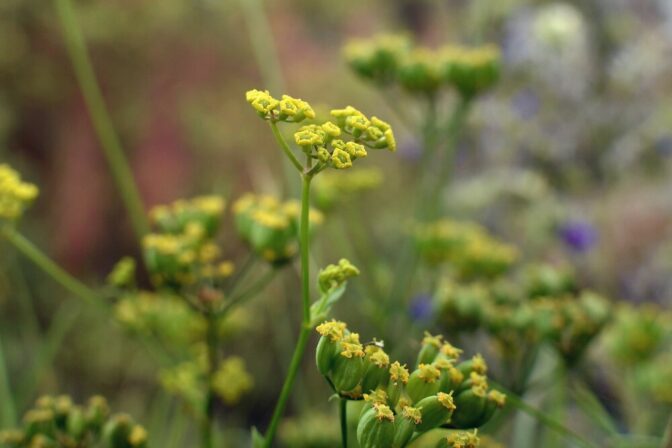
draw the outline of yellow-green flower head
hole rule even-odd
[[[379,403],[373,403],[373,407],[375,410],[375,418],[379,421],[387,420],[394,423],[394,415],[391,409],[387,405]]]
[[[232,405],[238,402],[241,396],[251,390],[253,386],[253,379],[246,369],[244,360],[237,356],[232,356],[223,361],[214,375],[212,382],[212,386],[214,390],[222,399],[227,404]]]
[[[188,200],[180,199],[168,205],[160,205],[151,209],[149,214],[151,220],[161,232],[180,234],[186,234],[197,240],[213,237],[219,226],[226,203],[222,197],[214,195],[196,197]]]
[[[481,354],[477,354],[472,357],[472,370],[477,373],[483,375],[485,375],[487,371],[487,364]]]
[[[417,48],[410,53],[402,62],[398,74],[399,81],[402,86],[409,91],[414,93],[431,94],[435,93],[441,84],[441,79],[438,61],[438,56],[436,52],[426,48]]]
[[[310,104],[303,100],[286,95],[282,95],[281,100],[278,100],[270,95],[269,91],[266,90],[262,91],[254,89],[246,92],[246,100],[255,110],[261,118],[271,121],[278,121],[298,123],[306,119],[311,119],[315,118],[315,113]]]
[[[354,358],[363,358],[365,354],[363,346],[359,341],[359,333],[348,333],[341,341],[341,345],[343,349],[340,353],[341,356],[349,359]]]
[[[455,347],[450,343],[446,341],[442,345],[440,349],[440,353],[447,357],[449,359],[457,360],[460,356],[463,350]]]
[[[301,127],[294,135],[296,144],[300,146],[308,147],[317,146],[323,146],[328,140],[329,135],[321,126],[312,124]]]
[[[389,357],[382,348],[378,347],[374,345],[369,345],[365,348],[365,352],[369,361],[376,366],[380,368],[386,369],[390,366],[390,361]]]
[[[402,410],[402,416],[407,419],[413,421],[417,425],[422,422],[422,416],[421,411],[417,408],[410,406],[405,406]]]
[[[347,133],[356,136],[360,136],[369,127],[371,123],[364,113],[351,106],[348,106],[343,109],[334,109],[330,112],[336,121],[337,125]]]
[[[495,403],[499,408],[503,408],[505,406],[506,402],[506,395],[498,391],[494,390],[493,390],[488,393],[488,400],[489,400]]]
[[[390,374],[390,381],[395,384],[400,383],[404,384],[408,383],[409,378],[410,374],[408,370],[405,365],[401,365],[399,361],[394,361],[396,362],[392,363],[389,370]]]
[[[447,409],[453,411],[456,409],[453,398],[453,394],[452,391],[449,393],[438,392],[437,396],[439,403]]]
[[[374,390],[369,394],[364,394],[363,397],[366,402],[374,404],[386,404],[388,400],[388,396],[385,390],[379,388]]]
[[[287,95],[282,95],[282,99],[279,103],[279,115],[278,119],[281,121],[296,122],[300,122],[307,118],[308,119],[315,119],[315,113],[311,106],[305,101],[291,97]]]
[[[107,277],[107,283],[113,286],[121,288],[129,286],[133,284],[135,280],[136,262],[132,257],[125,257],[116,263],[112,271]]]
[[[477,435],[477,428],[473,432],[459,431],[452,432],[446,436],[443,443],[438,446],[448,448],[478,448],[480,443],[479,437]]]
[[[437,349],[442,347],[443,343],[443,335],[438,335],[434,336],[429,333],[430,332],[425,331],[423,341],[422,339],[422,344],[425,345],[431,345],[437,348]]]
[[[341,134],[341,129],[331,121],[328,121],[319,126],[321,127],[321,128],[329,137],[334,138],[339,137]]]
[[[128,441],[132,447],[138,447],[143,445],[147,442],[148,434],[145,428],[137,424],[132,427],[128,439]]]
[[[486,90],[496,83],[499,77],[501,61],[501,55],[499,49],[492,45],[487,45],[475,48],[457,47],[445,47],[440,53],[439,57],[443,79],[451,84],[466,98],[471,98]]]
[[[410,49],[411,43],[407,36],[403,35],[381,34],[369,39],[353,39],[344,46],[343,53],[347,63],[357,75],[381,85],[387,85],[395,80],[399,62]]]
[[[432,364],[420,364],[418,367],[418,377],[422,380],[427,383],[435,383],[440,377],[440,370]]]
[[[0,220],[14,221],[21,217],[26,208],[34,201],[38,194],[38,188],[33,184],[22,182],[20,175],[7,164],[0,164]]]
[[[316,327],[316,331],[323,337],[328,337],[332,342],[336,342],[341,340],[344,336],[347,327],[346,323],[338,321],[332,320],[323,323]]]
[[[273,111],[281,102],[271,96],[268,90],[261,91],[254,89],[246,92],[246,100],[257,112],[263,119],[273,119]]]
[[[339,287],[349,279],[360,274],[360,271],[346,259],[342,259],[336,264],[331,264],[321,270],[318,276],[318,281],[321,291],[325,292],[331,289]]]
[[[479,374],[475,372],[471,372],[469,379],[472,385],[471,389],[474,395],[481,397],[485,397],[488,389],[487,377],[483,375]]]
[[[333,152],[330,159],[333,167],[337,169],[346,169],[352,167],[352,160],[350,154],[344,150],[339,148],[335,148]]]
[[[233,204],[233,208],[237,229],[243,240],[249,244],[254,251],[268,261],[274,264],[281,264],[290,260],[298,251],[298,243],[297,239],[300,205],[294,200],[283,202],[272,196],[258,196],[251,194],[246,194]],[[309,213],[310,223],[316,225],[322,222],[323,218],[319,212],[311,209]]]

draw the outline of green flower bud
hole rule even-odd
[[[434,366],[430,364],[420,364],[416,370],[411,373],[406,389],[407,392],[413,403],[417,403],[424,398],[439,392],[440,386],[440,381],[441,372]]]
[[[387,390],[390,406],[395,407],[400,399],[405,386],[409,380],[409,373],[405,365],[401,365],[398,361],[393,362],[391,365],[389,370],[390,376]]]
[[[368,345],[365,350],[366,355],[364,359],[365,367],[364,377],[362,381],[362,389],[364,392],[368,392],[377,388],[387,386],[390,377],[389,370],[390,363],[389,360],[389,356],[385,353],[383,349],[375,345]]]
[[[442,425],[450,421],[456,407],[453,401],[452,393],[448,394],[440,392],[436,395],[427,397],[418,402],[415,407],[421,410],[422,415],[422,419],[421,423],[417,425],[417,432],[424,432]]]
[[[87,430],[87,423],[86,418],[84,412],[79,406],[73,408],[67,417],[66,427],[68,434],[77,440],[81,439]]]
[[[431,364],[439,353],[443,343],[443,335],[432,336],[429,332],[425,332],[425,336],[422,341],[422,345],[417,359],[416,365],[425,364]]]
[[[344,336],[346,329],[346,324],[342,322],[333,321],[325,322],[317,327],[316,330],[321,336],[316,349],[316,363],[318,370],[323,376],[327,376],[331,370],[335,359],[342,350],[340,343]]]
[[[457,408],[453,415],[450,423],[452,427],[460,429],[467,429],[481,426],[484,422],[485,411],[487,403],[487,395],[483,390],[477,387],[472,388],[459,392],[455,398],[455,404]]]
[[[86,417],[87,425],[97,431],[101,429],[104,422],[106,421],[110,414],[109,406],[106,399],[101,396],[94,396],[89,399],[88,406],[85,413]]]
[[[384,390],[380,388],[372,391],[368,395],[367,393],[363,394],[364,401],[364,405],[360,411],[359,418],[361,419],[368,410],[372,409],[374,405],[388,405],[388,398],[387,394]]]
[[[20,430],[16,429],[11,429],[9,430],[4,430],[0,431],[0,446],[11,448],[19,448],[25,446],[25,441],[24,432]]]
[[[436,55],[430,50],[423,48],[418,48],[411,53],[403,62],[399,70],[399,81],[402,86],[411,92],[415,93],[434,94],[440,85],[440,79]]]
[[[54,435],[56,431],[55,422],[55,415],[53,410],[45,408],[37,408],[28,411],[24,416],[25,430],[26,437],[29,439],[39,434],[50,436]]]
[[[332,381],[337,391],[342,392],[353,391],[361,381],[365,372],[364,358],[365,354],[363,347],[359,342],[359,335],[356,333],[349,333],[341,342],[342,351],[335,358],[332,369]]]
[[[441,373],[439,390],[442,392],[447,393],[458,389],[464,379],[464,374],[453,365],[452,362],[444,358],[437,358],[433,364]]]
[[[461,363],[456,366],[458,370],[462,372],[466,378],[470,378],[469,377],[473,371],[480,375],[484,375],[487,371],[487,365],[485,361],[481,355],[477,354],[478,355],[473,356],[471,360],[465,361]]]
[[[30,443],[29,448],[61,448],[63,445],[52,438],[43,434],[39,434],[30,439]],[[66,441],[67,444],[70,441]]]
[[[318,276],[318,282],[320,290],[325,293],[340,286],[352,277],[360,275],[359,269],[346,259],[342,259],[336,264],[331,264],[321,270]]]
[[[357,429],[357,438],[360,448],[379,448],[392,446],[395,435],[395,418],[389,406],[376,404],[363,415],[359,422]]]
[[[422,421],[422,415],[420,409],[409,406],[407,406],[402,409],[401,414],[396,417],[395,422],[395,434],[392,446],[394,448],[402,448],[406,446],[411,438],[417,427]]]
[[[477,429],[472,432],[458,431],[454,431],[447,435],[446,437],[442,438],[436,448],[478,448],[480,441],[477,435]]]
[[[129,439],[133,427],[133,423],[131,417],[125,414],[117,414],[112,416],[104,426],[102,437],[104,442],[108,448],[130,448]]]

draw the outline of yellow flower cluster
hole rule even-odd
[[[38,195],[38,189],[35,185],[28,183],[22,181],[19,174],[7,164],[0,164],[0,220],[4,220],[13,221],[21,217],[24,211]]]
[[[331,264],[321,270],[318,277],[318,281],[321,291],[324,292],[338,287],[344,283],[350,278],[359,275],[360,273],[359,269],[352,264],[346,259],[341,259],[337,265]]]
[[[245,368],[245,364],[243,359],[237,356],[232,356],[223,360],[214,375],[212,382],[212,386],[214,390],[222,399],[226,404],[231,405],[235,404],[240,400],[241,396],[250,391],[253,386],[253,380],[251,376]]]
[[[365,40],[358,39],[347,44],[344,49],[345,58],[352,69],[360,76],[383,86],[396,82],[409,91],[414,93],[433,94],[445,85],[455,88],[463,97],[470,98],[490,88],[498,79],[501,62],[500,52],[496,47],[489,45],[474,48],[452,45],[434,49],[423,47],[414,47],[405,36],[392,36],[384,35]]]
[[[268,90],[261,91],[254,89],[246,92],[246,100],[257,112],[264,119],[275,122],[278,121],[299,123],[307,119],[315,119],[315,113],[310,104],[305,101],[284,94],[280,100],[271,96]]]
[[[250,193],[243,196],[234,203],[233,208],[237,229],[244,241],[248,243],[255,252],[266,260],[275,264],[281,264],[288,261],[298,253],[298,242],[297,238],[299,225],[300,205],[297,201],[293,200],[282,202],[273,196],[265,195],[255,195]],[[323,220],[323,216],[319,211],[311,209],[309,214],[310,224],[319,225]]]
[[[514,246],[495,240],[484,228],[474,223],[443,219],[436,221],[418,224],[415,229],[415,238],[417,247],[422,257],[431,264],[450,263],[460,277],[467,278],[484,277],[489,278],[496,277],[507,271],[515,262],[518,258],[518,251]]]
[[[458,431],[452,432],[445,437],[438,446],[442,448],[479,448],[480,440],[477,434],[477,429],[474,429],[473,432],[462,431]]]

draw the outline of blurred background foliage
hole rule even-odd
[[[450,194],[444,198],[452,217],[477,221],[499,238],[516,245],[523,259],[571,267],[579,284],[629,308],[643,302],[671,305],[672,221],[670,170],[672,146],[672,3],[666,0],[578,0],[559,3],[539,0],[379,0],[370,2],[314,0],[133,0],[78,0],[76,10],[105,99],[148,207],[197,194],[218,193],[232,201],[246,191],[296,196],[293,185],[285,183],[279,151],[244,104],[243,91],[260,86],[311,100],[316,109],[351,104],[392,121],[400,148],[395,157],[376,160],[381,172],[360,181],[367,191],[329,209],[331,198],[315,195],[327,218],[316,236],[314,255],[318,267],[344,256],[370,269],[349,289],[347,303],[338,307],[338,317],[411,349],[409,338],[420,339],[433,305],[422,298],[435,292],[433,284],[402,298],[403,310],[387,310],[373,302],[376,288],[389,290],[401,238],[412,231],[413,188],[421,177],[419,137],[394,117],[394,104],[417,116],[407,96],[397,91],[381,95],[351,74],[341,56],[341,46],[349,39],[384,32],[406,32],[424,45],[497,43],[503,50],[502,81],[476,103],[458,150]],[[34,0],[0,1],[0,157],[41,187],[41,195],[23,223],[24,230],[73,274],[99,285],[121,255],[138,253],[126,215],[109,175],[64,46],[61,30],[52,3]],[[31,264],[3,245],[0,257],[0,335],[16,412],[23,413],[40,393],[69,393],[79,401],[96,394],[106,395],[115,409],[125,409],[146,425],[157,446],[187,446],[194,432],[180,410],[181,403],[161,392],[154,360],[107,316],[72,299]],[[296,303],[296,269],[279,276],[259,300],[242,310],[230,351],[244,357],[254,378],[254,388],[234,409],[222,403],[219,412],[232,437],[268,420],[282,377],[289,356],[300,311]],[[280,429],[289,446],[301,446],[299,428],[315,426],[297,420],[309,410],[330,410],[323,381],[307,362],[291,404],[291,419]],[[232,259],[242,258],[230,216],[226,217],[221,242]],[[400,313],[409,333],[390,328],[391,316]],[[630,381],[647,383],[649,374],[643,366]],[[614,358],[627,366],[635,354],[622,353]],[[595,359],[605,357],[601,344]],[[618,325],[633,325],[625,316]],[[314,437],[328,437],[326,429]]]

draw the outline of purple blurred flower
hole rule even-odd
[[[423,293],[413,297],[409,306],[409,313],[411,317],[414,321],[425,321],[429,319],[432,315],[434,310],[433,300],[430,294]]]
[[[559,230],[559,236],[568,247],[577,252],[586,252],[592,248],[596,243],[598,239],[597,229],[590,223],[586,221],[576,220],[570,220],[563,224]]]

